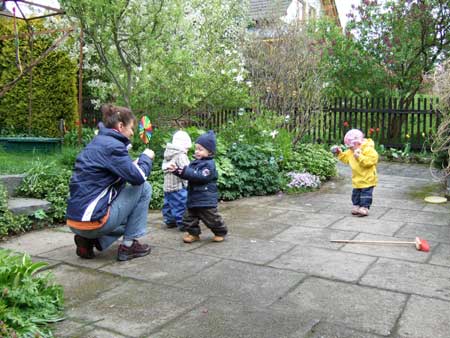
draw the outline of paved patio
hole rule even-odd
[[[450,338],[450,203],[442,205],[426,204],[423,200],[424,193],[440,189],[433,183],[427,166],[388,163],[380,163],[379,168],[379,185],[375,190],[371,216],[357,219],[349,214],[351,187],[349,167],[339,166],[340,177],[326,184],[320,191],[296,196],[286,195],[244,199],[219,205],[230,231],[227,241],[220,244],[211,242],[212,235],[205,231],[202,243],[182,244],[180,232],[162,227],[160,214],[152,212],[149,218],[149,235],[144,240],[152,245],[152,252],[149,256],[127,262],[117,262],[115,258],[117,245],[93,260],[81,260],[75,256],[72,235],[66,227],[31,233],[9,241],[0,246],[28,252],[38,259],[49,261],[51,270],[65,289],[67,320],[55,325],[57,337],[98,337],[211,338],[215,337],[250,338],[313,338],[366,338],[383,337]],[[429,253],[416,251],[414,246],[362,245],[329,243],[331,239],[410,240],[417,236],[427,239],[432,247]]]

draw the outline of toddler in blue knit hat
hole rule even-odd
[[[200,240],[200,236],[201,230],[199,225],[200,219],[214,234],[213,242],[222,242],[228,231],[217,209],[218,199],[218,191],[217,184],[218,174],[215,166],[214,155],[216,148],[216,138],[214,132],[210,130],[198,137],[195,143],[195,160],[188,165],[181,168],[173,164],[167,169],[179,177],[188,181],[188,187],[187,210],[183,218],[183,225],[187,232],[183,239],[184,243],[192,243]]]

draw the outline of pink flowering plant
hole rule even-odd
[[[319,177],[311,174],[307,172],[288,172],[287,177],[291,180],[286,186],[288,192],[309,191],[309,190],[318,189],[320,186],[321,182]]]

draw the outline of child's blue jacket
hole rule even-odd
[[[187,208],[212,208],[217,207],[218,199],[218,191],[217,184],[218,174],[215,165],[215,160],[211,157],[200,159],[193,160],[187,167],[186,165],[180,173],[174,172],[175,174],[184,179],[188,180],[188,193]]]

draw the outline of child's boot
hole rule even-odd
[[[183,237],[184,244],[185,243],[192,243],[196,241],[199,241],[200,239],[200,237],[198,236],[192,235],[188,233]]]
[[[225,238],[226,237],[222,236],[215,235],[212,240],[214,242],[223,242]]]
[[[359,211],[360,207],[359,205],[353,205],[351,212],[352,215],[359,215]]]
[[[360,207],[358,211],[358,215],[361,217],[367,216],[369,215],[369,211],[368,208],[364,207]]]

